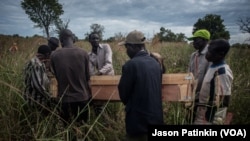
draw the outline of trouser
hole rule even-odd
[[[86,101],[82,101],[80,102],[74,102],[66,103],[62,103],[61,110],[61,117],[62,117],[64,121],[65,119],[64,124],[71,123],[74,119],[75,121],[75,118],[77,123],[86,122],[88,121],[89,110],[88,109],[88,104],[87,106],[88,102]]]
[[[198,98],[196,101],[195,99],[194,106],[192,114],[192,118],[193,117],[191,122],[193,123],[195,120],[197,112],[198,106],[197,102],[198,103],[199,102]]]
[[[206,120],[206,114],[207,108],[203,106],[198,106],[197,109],[196,115],[194,123],[196,125],[210,125],[211,123]]]
[[[103,110],[105,106],[105,103],[107,102],[103,101],[93,101],[92,103],[94,110],[96,116],[98,116]]]
[[[88,105],[88,101],[83,101],[79,102],[74,102],[66,103],[62,103],[61,108],[60,114],[63,120],[64,126],[67,127],[71,122],[76,121],[76,123],[79,127],[80,126],[88,121],[89,111]],[[75,131],[71,131],[74,129],[69,129],[68,133],[66,137],[66,140],[72,141],[76,141],[77,140],[77,136]]]

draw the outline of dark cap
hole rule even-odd
[[[49,46],[45,45],[40,45],[38,49],[38,52],[36,52],[44,55],[52,53],[51,52],[51,50]]]
[[[58,39],[55,37],[50,37],[48,40],[48,42],[52,44],[57,47],[59,46],[59,39]]]

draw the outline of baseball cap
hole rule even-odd
[[[192,40],[197,37],[203,38],[209,40],[210,40],[210,32],[208,30],[204,29],[199,29],[201,30],[198,30],[194,33],[192,37],[187,38],[188,40]]]
[[[131,44],[144,44],[146,40],[146,39],[143,33],[139,31],[135,30],[133,31],[131,31],[126,37],[125,41],[119,43],[118,45],[124,45],[128,43]]]
[[[55,46],[57,46],[58,48],[59,44],[59,39],[58,39],[55,37],[51,37],[48,39],[48,43],[49,42]]]

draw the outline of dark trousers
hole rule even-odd
[[[105,106],[106,102],[104,101],[93,101],[92,103],[94,110],[96,116],[99,116],[100,112],[101,113]]]
[[[62,103],[61,108],[60,114],[63,120],[64,126],[67,127],[73,121],[75,121],[78,127],[82,125],[88,121],[89,111],[88,105],[88,101],[84,101],[82,102],[78,102]],[[76,135],[77,136],[75,131],[69,131],[69,135],[67,139],[68,140],[72,141],[76,141],[77,139]]]
[[[66,103],[62,103],[61,110],[61,117],[62,117],[64,121],[65,119],[64,124],[71,123],[74,119],[77,123],[81,123],[89,121],[88,120],[89,111],[88,110],[88,102],[84,101],[82,102],[76,102]]]

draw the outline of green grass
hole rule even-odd
[[[91,107],[90,108],[90,121],[86,124],[79,127],[73,123],[67,128],[63,128],[55,111],[51,113],[48,117],[42,117],[39,110],[29,108],[22,97],[22,93],[24,86],[22,74],[22,70],[26,61],[28,61],[35,53],[40,43],[41,44],[46,44],[46,39],[37,37],[33,38],[22,38],[1,36],[0,41],[0,93],[0,140],[58,140],[56,141],[62,140],[69,135],[72,130],[77,131],[78,136],[82,138],[88,138],[89,141],[102,140],[112,141],[116,140],[119,141],[125,136],[125,125],[124,120],[125,116],[123,103],[117,102],[107,102],[106,109],[99,118],[95,116]],[[234,80],[232,90],[231,104],[228,110],[234,114],[232,124],[250,124],[250,112],[249,108],[250,102],[250,66],[250,49],[232,48],[229,53],[226,59],[232,70],[234,75]],[[164,61],[167,71],[166,73],[186,73],[190,55],[194,50],[190,45],[183,43],[158,43],[156,44],[147,44],[147,50],[158,52],[164,57]],[[185,111],[183,108],[183,104],[177,103],[163,103],[164,107],[164,120],[166,124],[176,124],[180,125],[189,123],[185,119]],[[115,72],[117,75],[121,74],[122,65],[128,60],[124,47],[120,47],[115,43],[109,43],[113,51],[113,61]],[[17,42],[20,50],[16,53],[12,53],[8,52],[8,48],[11,46],[13,41]],[[75,44],[89,51],[91,46],[86,42],[80,41]]]

